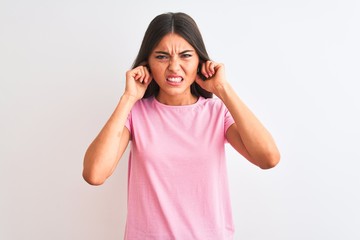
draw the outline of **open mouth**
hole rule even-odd
[[[181,77],[170,77],[166,79],[168,82],[173,83],[179,83],[183,81],[183,78]]]

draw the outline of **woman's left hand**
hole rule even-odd
[[[207,91],[213,93],[217,96],[219,96],[219,92],[224,86],[227,82],[225,74],[225,68],[224,64],[213,62],[215,61],[207,61],[201,65],[200,73],[207,79],[203,80],[199,75],[199,73],[196,77],[196,81],[200,86],[201,87]]]

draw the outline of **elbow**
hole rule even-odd
[[[270,169],[276,166],[280,161],[280,155],[279,151],[275,150],[277,151],[270,152],[267,154],[266,155],[263,159],[258,165],[261,169],[265,170]]]
[[[98,164],[98,160],[93,158],[89,156],[88,151],[85,155],[83,165],[82,177],[87,183],[94,186],[98,186],[103,184],[106,180],[108,176],[105,174],[107,173],[102,166]]]
[[[84,170],[82,175],[84,180],[89,184],[93,186],[97,186],[101,185],[105,182],[106,178],[104,178],[100,177],[93,173],[88,172]]]

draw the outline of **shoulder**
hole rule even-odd
[[[221,110],[225,110],[226,108],[224,104],[221,100],[222,99],[216,98],[202,98],[198,100],[201,101],[199,105],[203,106],[204,108],[213,109]]]
[[[216,105],[224,103],[219,99],[220,98],[214,97],[212,98],[202,98],[204,102],[208,103],[209,104]]]
[[[135,110],[148,110],[153,104],[154,98],[152,97],[148,97],[150,98],[143,98],[137,101],[134,105],[132,109],[132,111]]]

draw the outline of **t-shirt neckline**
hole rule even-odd
[[[192,104],[184,105],[167,105],[158,101],[155,96],[153,96],[152,99],[155,104],[161,107],[166,108],[179,109],[179,108],[183,109],[187,108],[191,108],[195,107],[200,104],[200,102],[204,100],[205,99],[201,96],[199,96],[196,102]]]

